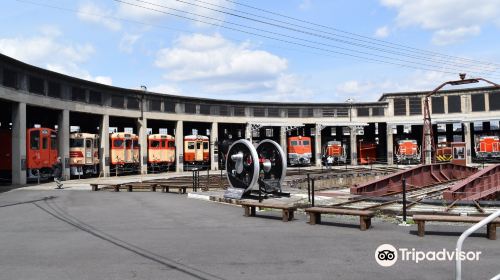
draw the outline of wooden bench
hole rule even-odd
[[[127,184],[123,184],[124,187],[127,188],[127,191],[132,193],[133,189],[150,189],[151,192],[156,192],[157,184],[153,183],[131,183]]]
[[[184,185],[166,184],[160,184],[157,186],[162,188],[162,192],[170,192],[170,189],[177,189],[179,194],[186,194],[188,188],[193,186],[188,185]]]
[[[99,186],[106,187],[111,187],[117,193],[122,185],[123,184],[111,183],[94,183],[90,184],[92,191],[97,191],[99,190]]]
[[[371,224],[371,219],[374,215],[373,211],[362,210],[348,209],[339,208],[317,207],[312,207],[304,209],[306,213],[309,214],[309,224],[313,225],[321,223],[321,214],[330,214],[345,215],[360,216],[360,230],[364,231],[370,228]]]
[[[418,236],[423,237],[425,233],[425,221],[440,222],[447,222],[474,223],[478,223],[486,217],[476,216],[464,216],[430,215],[414,215],[413,218],[418,227]],[[487,238],[491,240],[496,240],[496,227],[500,226],[500,218],[498,218],[487,224]]]
[[[254,216],[252,217],[256,216],[256,207],[262,208],[281,209],[282,211],[282,221],[285,222],[292,221],[294,217],[294,213],[297,209],[297,207],[284,204],[270,203],[261,202],[261,203],[257,201],[241,201],[240,204],[244,209],[244,215],[247,217]]]

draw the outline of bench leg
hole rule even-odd
[[[294,218],[294,213],[295,211],[294,210],[290,210],[289,215],[289,221],[292,221]]]
[[[98,191],[98,185],[91,185],[92,189],[92,191]]]
[[[244,216],[249,217],[250,215],[250,207],[248,206],[243,206],[244,210]]]
[[[320,213],[316,213],[310,212],[309,215],[309,224],[312,225],[320,224],[321,222],[321,215]]]
[[[496,240],[496,230],[497,224],[492,223],[488,223],[487,226],[487,235],[488,239],[492,240]]]
[[[293,211],[288,211],[290,210],[283,209],[282,212],[282,218],[283,222],[287,222],[292,220],[293,218]]]
[[[425,221],[417,221],[418,231],[418,235],[419,237],[423,237],[425,233]]]
[[[253,217],[257,216],[256,215],[256,207],[254,206],[250,206],[250,215]]]
[[[254,217],[256,215],[256,211],[254,206],[243,206],[244,210],[244,216],[249,217]]]
[[[169,192],[169,187],[165,187],[165,192]]]
[[[151,192],[156,192],[156,186],[151,186],[150,189]]]
[[[360,230],[364,231],[370,228],[371,224],[371,218],[369,217],[360,216]]]
[[[133,187],[132,186],[128,186],[127,190],[128,192],[132,192],[133,191]]]
[[[367,222],[365,218],[366,217],[360,216],[360,230],[363,231],[367,230],[368,228]]]
[[[115,192],[119,192],[120,186],[114,186],[114,190]]]

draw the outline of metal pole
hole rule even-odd
[[[308,172],[307,176],[307,180],[308,194],[308,202],[311,202],[311,192],[310,179],[310,175]]]
[[[38,185],[40,185],[40,171],[41,170],[37,169],[37,175]]]
[[[464,240],[474,232],[488,223],[489,223],[495,219],[495,218],[500,216],[500,210],[497,210],[497,211],[493,213],[468,229],[461,235],[457,241],[456,248],[456,254],[460,254]],[[456,259],[455,270],[455,279],[457,280],[461,280],[461,260],[458,256]],[[498,275],[493,278],[491,279],[498,279]]]
[[[195,191],[195,171],[193,168],[192,173],[192,190]]]
[[[312,179],[312,207],[316,206],[315,205],[315,181],[316,180]]]
[[[209,188],[210,182],[210,168],[208,168],[207,171],[207,183],[206,187],[208,191]]]
[[[406,192],[406,180],[404,177],[402,180],[403,198],[403,223],[406,223],[407,219],[407,209]]]

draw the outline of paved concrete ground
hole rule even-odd
[[[384,243],[421,250],[453,249],[459,234],[466,228],[430,224],[427,229],[445,234],[428,234],[424,239],[414,235],[415,225],[409,229],[375,219],[372,230],[364,232],[358,230],[356,220],[334,218],[325,220],[336,224],[311,226],[307,224],[305,215],[299,213],[295,222],[281,223],[279,213],[273,212],[258,213],[269,218],[245,218],[240,207],[192,199],[176,194],[141,192],[98,192],[67,190],[28,190],[20,189],[0,194],[0,279],[231,279],[452,279],[454,274],[454,262],[423,262],[418,264],[398,261],[393,267],[382,268],[374,261],[375,248]],[[492,241],[485,238],[483,229],[481,235],[468,238],[465,243],[465,250],[482,250],[481,259],[475,263],[463,263],[464,279],[489,279],[500,272],[500,240]],[[339,220],[347,223],[340,227]]]

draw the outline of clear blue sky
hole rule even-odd
[[[476,0],[472,6],[469,0],[368,0],[364,1],[290,0],[198,0],[126,0],[120,1],[4,0],[0,12],[0,52],[34,65],[82,78],[125,88],[138,88],[144,84],[152,91],[193,96],[242,100],[340,102],[352,97],[357,101],[374,101],[384,92],[419,90],[431,90],[443,81],[457,78],[457,74],[462,71],[500,81],[498,48],[500,44],[500,0]],[[244,33],[217,26],[167,15],[166,12],[266,36]],[[258,19],[252,21],[215,11],[220,10]],[[384,42],[400,44],[406,47],[389,45]],[[336,52],[365,57],[362,59]],[[339,29],[356,35],[339,32],[333,29]],[[294,19],[310,22],[318,25],[311,25]],[[258,21],[273,22],[273,26]],[[404,55],[393,54],[402,50]],[[418,51],[407,47],[416,48],[426,51]],[[369,61],[366,57],[379,61]],[[457,57],[471,59],[466,61]],[[338,41],[347,40],[348,44]]]

